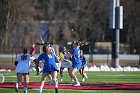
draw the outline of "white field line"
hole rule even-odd
[[[138,74],[134,75],[95,75],[98,76],[140,76],[140,75],[136,75]]]
[[[13,77],[14,78],[18,76],[3,76],[6,77]],[[32,77],[42,77],[40,76],[29,76]]]
[[[93,93],[93,91],[96,91],[94,90],[80,90],[82,91],[78,90],[66,89],[58,89],[61,90],[66,90],[64,91],[69,90],[76,91],[80,91],[80,93],[91,93],[89,92]],[[27,89],[27,91],[30,90],[36,90],[36,91],[40,89],[35,88],[31,88],[33,89]],[[13,88],[0,88],[1,89],[7,89],[11,90]],[[53,89],[42,89],[45,90],[49,90],[47,91],[51,90],[55,90]],[[21,88],[20,90],[22,90]],[[48,93],[49,93],[49,92],[48,91]]]
[[[140,76],[140,75],[136,74],[134,75],[135,74],[131,75],[95,75],[98,76]],[[6,77],[11,77],[15,78],[17,76],[3,76]],[[30,78],[33,77],[42,77],[40,76],[30,76]]]

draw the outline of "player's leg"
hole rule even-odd
[[[17,77],[17,81],[15,85],[15,91],[18,92],[18,86],[21,84],[22,80],[22,73],[16,73]]]
[[[83,68],[82,66],[79,70],[79,72],[82,77],[82,82],[86,81],[85,80],[83,72]]]
[[[82,70],[83,76],[83,77],[87,79],[88,78],[86,72],[85,73],[86,66],[83,66]]]
[[[23,73],[24,79],[24,93],[27,93],[27,91],[29,80],[29,73]]]
[[[70,73],[70,68],[66,68],[68,69],[68,72],[72,82],[74,81]]]
[[[52,71],[51,75],[52,73],[52,79],[54,83],[55,91],[55,93],[58,93],[58,82],[57,75],[57,71]]]
[[[60,67],[60,81],[63,81],[63,73],[64,67]]]
[[[86,81],[85,80],[85,70],[84,66],[80,69],[80,73],[82,76],[82,82]]]
[[[47,76],[49,80],[51,86],[52,82],[52,78],[51,73],[48,73]]]
[[[80,75],[82,75],[82,68],[80,68],[79,71]]]
[[[42,76],[40,83],[40,85],[39,89],[37,93],[42,93],[43,88],[45,80],[46,80],[47,73],[43,73]]]
[[[80,86],[80,84],[75,74],[76,73],[78,69],[76,68],[72,68],[74,67],[70,68],[70,73],[72,77],[74,80],[74,84],[72,85],[76,86]]]

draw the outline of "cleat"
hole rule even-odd
[[[61,77],[60,79],[61,83],[63,80]]]
[[[85,78],[84,79],[83,77],[82,82],[85,82]]]
[[[39,89],[36,93],[42,93]]]
[[[81,86],[79,82],[78,83],[74,82],[76,83],[73,83],[73,86]]]
[[[88,77],[85,72],[85,78],[88,79]]]
[[[78,84],[73,84],[73,86],[81,86],[80,83],[76,83]]]
[[[74,79],[71,79],[71,82],[74,82]]]
[[[24,91],[24,93],[29,93],[26,91]]]
[[[58,93],[58,88],[55,88],[55,93]]]
[[[15,91],[18,92],[18,88],[16,87],[15,86]]]

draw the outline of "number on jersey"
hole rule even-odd
[[[22,61],[27,60],[27,55],[22,55],[21,58]]]

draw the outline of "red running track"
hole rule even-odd
[[[80,84],[82,85],[80,86],[72,86],[72,83],[59,83],[59,89],[65,89],[80,90],[140,90],[140,83],[89,83],[85,82]],[[16,83],[13,82],[6,82],[2,84],[0,84],[0,88],[14,88],[14,84]],[[39,87],[39,82],[30,82],[28,88],[31,89],[38,89]],[[49,85],[49,84],[47,81],[44,86],[44,89],[54,89],[54,86],[53,85]],[[23,88],[23,84],[19,86],[19,88]]]

